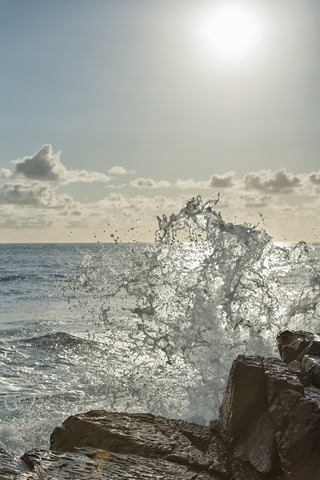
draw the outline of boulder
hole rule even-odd
[[[291,480],[316,480],[319,478],[320,466],[320,390],[312,387],[306,387],[303,395],[297,391],[288,389],[282,391],[269,410],[271,417],[279,456],[281,464],[282,470],[288,474]]]
[[[320,388],[320,357],[318,356],[304,355],[303,359],[302,360],[302,366],[310,381],[310,383],[318,388]]]
[[[305,354],[311,355],[315,355],[320,356],[320,342],[315,339],[315,335],[309,332],[301,331],[296,331],[292,332],[287,330],[278,334],[277,339],[277,343],[279,352],[282,359],[285,363],[289,363],[295,360],[301,361]]]
[[[304,385],[296,371],[289,367],[279,359],[273,358],[266,358],[262,361],[266,386],[266,394],[268,406],[272,405],[276,398],[278,398],[281,392],[287,389],[296,391],[302,394],[304,393]]]
[[[28,475],[26,467],[19,457],[9,452],[0,443],[0,480],[20,480],[27,479]]]
[[[265,358],[258,356],[240,356],[233,362],[221,407],[219,419],[211,422],[210,427],[149,414],[109,412],[102,410],[95,410],[69,417],[51,435],[50,451],[32,450],[22,457],[30,471],[17,477],[13,468],[13,457],[3,451],[4,464],[1,479],[38,480],[44,479],[61,480],[130,480],[137,479],[180,480],[319,480],[320,467],[320,357],[317,353],[320,345],[312,333],[284,331],[277,338],[279,350],[283,361],[278,358]]]
[[[239,356],[233,363],[223,401],[220,410],[220,416],[217,426],[224,441],[233,452],[243,460],[248,462],[259,472],[270,475],[283,475],[292,480],[317,480],[320,469],[320,390],[314,386],[308,386],[310,382],[305,382],[306,374],[302,372],[301,364],[287,365],[279,359],[269,358]],[[305,364],[312,362],[316,363],[314,357],[305,358]],[[310,343],[303,347],[308,348]]]
[[[270,417],[268,411],[268,404],[265,375],[262,357],[253,357],[239,356],[233,363],[229,376],[227,386],[221,407],[218,425],[219,430],[223,439],[230,449],[243,460],[248,462],[258,471],[265,474],[278,471],[278,460],[276,446]]]
[[[55,429],[51,436],[50,448],[55,451],[57,455],[62,452],[81,453],[87,455],[89,450],[91,458],[95,460],[100,459],[100,472],[105,471],[106,478],[121,479],[150,478],[171,479],[217,479],[257,480],[261,478],[254,469],[237,458],[226,448],[221,440],[218,432],[207,426],[203,426],[149,414],[108,412],[101,410],[96,410],[69,417],[62,426]],[[33,458],[35,453],[30,451],[27,455]],[[155,477],[149,476],[153,470]],[[37,457],[35,463],[39,462]]]

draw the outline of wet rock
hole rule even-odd
[[[28,477],[27,475],[25,466],[17,456],[9,452],[3,447],[0,444],[0,480],[22,480]]]
[[[320,357],[320,341],[315,341],[317,340],[310,342],[307,346],[300,354],[297,361],[302,362],[304,356],[307,355],[312,356],[316,356]]]
[[[319,388],[320,388],[320,357],[318,356],[304,355],[303,359],[302,360],[302,366],[309,379],[311,384]]]
[[[304,384],[301,379],[301,366],[296,364],[289,366],[280,360],[273,358],[249,357],[240,356],[233,363],[230,373],[227,387],[220,411],[220,417],[217,426],[225,442],[231,450],[242,459],[247,461],[261,473],[273,476],[286,475],[291,480],[317,480],[320,469],[320,390],[314,386],[306,386],[308,382]],[[305,363],[309,365],[311,370],[316,362],[314,357],[305,358]]]
[[[278,334],[277,339],[277,343],[279,352],[282,359],[285,363],[289,363],[295,360],[301,361],[305,354],[314,355],[320,356],[320,342],[315,340],[315,335],[309,332],[301,331],[296,331],[292,332],[287,330]]]
[[[265,375],[262,358],[239,356],[232,365],[224,398],[221,406],[218,427],[225,442],[242,460],[247,461],[261,473],[269,473],[277,470],[278,462],[275,440],[269,415]]]
[[[217,479],[258,480],[260,477],[254,469],[233,456],[223,444],[218,434],[208,427],[148,414],[113,413],[99,410],[73,416],[68,418],[61,427],[56,428],[51,437],[51,449],[57,452],[80,452],[88,454],[88,449],[94,453],[90,456],[96,460],[96,452],[105,457],[102,471],[116,479],[154,478],[165,479]],[[146,475],[154,471],[153,477],[143,476],[144,471]]]
[[[96,465],[95,461],[82,454],[72,453],[57,454],[57,453],[39,449],[35,449],[23,455],[22,458],[31,469],[32,473],[29,478],[32,479],[63,479],[67,480],[77,478],[77,480],[85,479],[98,478],[93,476],[97,473]]]
[[[186,466],[177,464],[157,458],[141,458],[134,455],[109,452],[110,451],[98,450],[88,447],[86,448],[78,449],[74,452],[60,453],[35,450],[27,453],[24,457],[27,462],[34,468],[36,473],[42,474],[44,478],[67,480],[75,479],[80,480],[114,480],[135,479],[148,480],[153,479],[182,480],[219,480],[219,477],[204,473],[203,475],[196,473]]]
[[[16,470],[15,465],[15,461],[14,456],[5,450],[4,448],[0,447],[0,478],[4,480],[7,480],[16,479],[19,472]]]
[[[293,480],[315,480],[319,478],[320,466],[320,390],[313,387],[305,387],[304,395],[294,390],[283,390],[270,408],[270,412],[282,469],[290,475],[289,478]]]
[[[279,359],[273,358],[264,358],[262,364],[263,362],[264,373],[266,384],[266,394],[269,407],[274,401],[278,397],[282,391],[287,389],[296,391],[303,394],[304,390],[304,386],[296,372],[291,369],[283,362]]]
[[[296,374],[300,380],[303,385],[308,386],[310,385],[310,381],[308,376],[304,369],[303,369],[302,365],[299,361],[295,360],[286,365],[291,372]]]
[[[96,410],[68,417],[61,427],[56,428],[51,436],[51,451],[33,450],[22,457],[31,471],[18,477],[10,469],[13,464],[11,456],[7,457],[9,468],[0,478],[6,480],[72,480],[131,480],[135,479],[180,480],[318,480],[320,468],[320,393],[319,384],[320,356],[309,352],[317,352],[320,344],[310,332],[281,332],[277,339],[280,352],[284,361],[274,358],[263,358],[259,356],[240,356],[233,362],[220,412],[220,417],[207,426],[146,414],[119,413]]]

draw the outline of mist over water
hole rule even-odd
[[[320,331],[319,317],[320,281],[318,253],[303,242],[293,245],[275,245],[265,231],[248,224],[240,225],[224,222],[217,210],[218,199],[203,203],[199,197],[190,200],[180,212],[160,218],[155,244],[111,244],[79,247],[74,254],[64,246],[52,257],[46,268],[50,270],[64,256],[61,268],[57,266],[54,293],[47,287],[52,299],[45,311],[28,320],[22,316],[22,328],[16,329],[9,316],[0,341],[1,361],[1,389],[0,400],[1,440],[9,450],[23,451],[34,446],[48,446],[48,438],[53,428],[71,414],[95,408],[102,408],[123,411],[144,411],[193,420],[204,423],[217,416],[231,362],[239,353],[275,355],[275,336],[283,329],[305,329],[316,333]],[[0,270],[3,285],[14,285]],[[13,290],[8,298],[12,299],[16,295]],[[34,272],[44,271],[39,266]]]

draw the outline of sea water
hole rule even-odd
[[[50,432],[70,415],[96,408],[123,411],[144,411],[205,423],[217,416],[231,363],[238,354],[276,355],[275,338],[278,332],[285,329],[305,329],[317,334],[320,329],[320,244],[274,244],[265,230],[247,224],[239,225],[225,222],[216,209],[217,200],[204,203],[199,197],[191,200],[179,213],[159,218],[159,227],[154,244],[21,244],[0,244],[0,441],[7,450],[22,453],[34,447],[48,448]]]

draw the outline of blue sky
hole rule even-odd
[[[237,1],[254,12],[257,23],[261,24],[261,41],[252,55],[242,61],[226,62],[224,58],[212,55],[214,45],[201,39],[202,24],[217,12],[221,1],[161,0],[0,0],[0,132],[0,241],[90,241],[97,237],[103,241],[117,226],[125,241],[132,224],[139,223],[139,239],[149,239],[156,224],[154,219],[161,209],[167,213],[179,209],[187,198],[200,193],[207,198],[221,193],[221,210],[232,221],[235,217],[256,223],[260,211],[265,218],[265,227],[279,240],[318,239],[319,188],[320,114],[320,4],[315,0]]]

